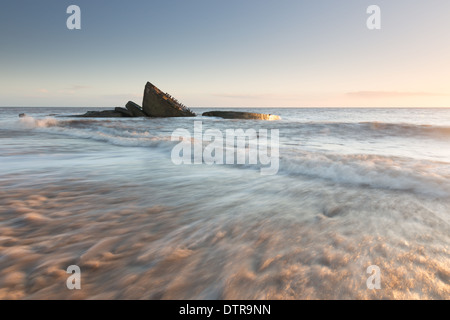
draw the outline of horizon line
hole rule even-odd
[[[324,109],[329,108],[338,109],[342,108],[365,109],[450,109],[450,106],[435,106],[431,107],[415,106],[261,106],[257,107],[251,106],[190,106],[190,108],[194,108],[205,109],[211,108],[218,109],[216,108],[233,109],[315,109]],[[116,106],[105,107],[85,106],[0,106],[0,108],[81,108],[92,108],[105,109],[110,108],[114,109]]]

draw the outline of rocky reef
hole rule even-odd
[[[135,103],[131,101],[129,101],[126,105],[126,109],[131,112],[132,116],[135,117],[145,117],[147,116],[143,111],[141,107]]]
[[[202,114],[202,116],[213,117],[218,117],[226,119],[245,119],[266,120],[279,120],[281,119],[278,115],[264,114],[246,112],[226,111],[209,111],[211,112],[206,112]]]
[[[193,117],[197,115],[169,94],[164,92],[149,82],[145,85],[142,108],[137,104],[131,101],[126,104],[125,108],[121,107],[117,107],[113,110],[97,111],[89,111],[80,117],[112,118],[123,117]]]
[[[115,118],[124,117],[128,118],[143,117],[195,117],[196,114],[169,94],[164,92],[149,82],[146,83],[144,91],[142,107],[130,100],[124,107],[117,107],[113,110],[97,111],[89,111],[79,117],[104,118]],[[245,112],[225,111],[211,111],[203,113],[203,116],[216,117],[220,117],[226,119],[246,119],[269,120],[280,120],[279,116],[268,114],[262,114]]]
[[[114,110],[105,110],[103,111],[89,111],[83,115],[79,116],[81,117],[100,118],[114,118],[123,117],[125,116],[121,113]]]

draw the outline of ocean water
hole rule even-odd
[[[450,299],[450,109],[244,109],[248,111],[276,114],[282,117],[280,121],[227,120],[215,118],[135,119],[93,119],[70,117],[88,110],[77,108],[0,108],[0,299],[388,299]],[[279,130],[279,169],[277,175],[260,175],[261,165],[175,165],[170,158],[176,142],[171,141],[171,135],[178,127],[193,132],[195,121],[202,121],[203,129],[256,129]],[[75,264],[81,268],[81,290],[68,290],[66,268]],[[379,267],[380,289],[368,289],[369,266]],[[29,116],[18,119],[22,111]],[[198,114],[208,110],[194,109]]]

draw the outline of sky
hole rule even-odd
[[[124,106],[129,99],[141,104],[145,83],[149,81],[190,107],[450,107],[450,0],[413,1],[407,0],[308,0],[135,0],[131,1],[103,0],[2,0],[0,4],[0,106],[32,106],[107,107]],[[81,10],[81,30],[69,30],[65,24],[69,16],[66,12],[68,5],[78,5]],[[381,10],[381,30],[368,30],[366,23],[370,15],[366,11],[369,5],[378,5]]]

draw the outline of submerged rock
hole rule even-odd
[[[146,115],[143,111],[141,107],[135,103],[131,101],[129,101],[126,105],[126,109],[130,111],[132,113],[133,117],[146,117]]]
[[[104,111],[89,111],[83,115],[79,116],[82,117],[102,118],[114,118],[123,117],[125,116],[121,113],[114,110],[106,110]]]
[[[148,81],[145,87],[142,107],[145,114],[150,117],[190,117],[197,116],[191,110],[179,102],[168,94],[163,92],[155,86]]]
[[[124,108],[118,107],[117,108],[116,106],[115,111],[121,113],[123,116],[128,117],[133,117],[133,113],[130,111]]]
[[[225,111],[209,111],[211,112],[206,112],[202,114],[202,116],[213,117],[220,117],[226,119],[246,119],[267,120],[278,120],[282,119],[280,117],[276,115],[267,114],[251,113],[247,112]]]

